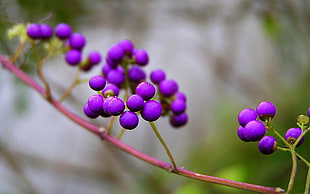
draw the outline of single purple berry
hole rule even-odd
[[[26,30],[27,32],[27,34],[30,38],[35,39],[40,39],[41,37],[41,28],[39,24],[32,23],[28,25]]]
[[[119,40],[118,44],[123,50],[125,53],[126,54],[130,57],[131,57],[134,46],[132,42],[129,40],[125,39],[120,41]]]
[[[160,103],[154,100],[150,100],[145,102],[142,110],[141,111],[141,115],[144,120],[149,121],[156,121],[160,117],[162,110]]]
[[[92,51],[88,53],[88,58],[87,56],[88,62],[89,64],[94,65],[99,64],[101,61],[101,56],[99,52],[95,51]]]
[[[266,155],[272,154],[275,150],[276,152],[277,147],[277,143],[275,138],[271,136],[265,136],[259,141],[258,146],[258,148],[260,152]]]
[[[143,108],[144,104],[144,100],[140,95],[136,94],[131,94],[133,95],[129,96],[126,102],[126,105],[130,111],[134,112],[139,111]]]
[[[82,34],[78,33],[73,33],[69,38],[69,44],[72,49],[75,49],[80,50],[84,47],[86,43],[86,39],[85,38]]]
[[[119,90],[118,86],[115,86],[117,85],[111,83],[107,83],[103,90],[102,89],[102,93],[104,97],[113,96],[118,96],[119,92]]]
[[[103,110],[102,105],[103,107],[103,97],[100,95],[93,95],[88,98],[88,103],[87,101],[89,109],[93,112],[98,113],[100,114]]]
[[[73,66],[78,65],[81,61],[81,52],[77,50],[72,49],[74,50],[70,50],[65,53],[65,59],[68,64]]]
[[[140,82],[142,83],[138,84],[135,90],[136,92],[136,94],[140,95],[144,100],[148,100],[152,98],[154,96],[155,92],[155,88],[151,83],[147,82]]]
[[[89,103],[85,103],[83,110],[85,115],[88,117],[93,119],[98,117],[99,115],[99,113],[96,113],[90,110],[88,104]]]
[[[288,143],[293,144],[295,143],[298,138],[302,133],[302,130],[299,128],[291,128],[287,130],[284,136],[284,138]],[[299,142],[298,141],[297,147],[301,145],[303,143],[304,139],[304,137],[302,137]]]
[[[266,101],[259,103],[257,107],[256,108],[256,112],[259,117],[262,121],[265,121],[271,119],[275,116],[276,110],[275,106],[270,102]]]
[[[156,69],[152,71],[150,75],[150,78],[153,83],[158,84],[162,81],[166,79],[165,78],[166,76],[164,71],[160,69]]]
[[[133,52],[133,56],[137,65],[144,66],[148,64],[149,60],[148,55],[146,51],[142,49],[135,49]]]
[[[174,114],[170,116],[170,120],[169,120],[171,125],[174,127],[179,127],[183,126],[187,123],[188,119],[188,117],[186,113],[181,113],[183,114],[175,115]]]
[[[244,127],[247,123],[253,120],[256,120],[257,116],[257,114],[255,110],[254,109],[246,108],[239,112],[238,117],[238,121],[240,125]]]
[[[261,121],[253,120],[249,122],[248,122],[244,128],[243,133],[244,133],[244,137],[250,141],[257,141],[261,139],[265,134],[265,132],[266,130],[264,125]]]
[[[47,39],[51,38],[53,34],[53,30],[49,25],[45,24],[41,24],[40,26],[41,30],[41,38],[46,40]]]
[[[123,48],[116,44],[117,45],[113,45],[109,48],[107,53],[107,57],[114,62],[118,62],[122,61],[122,60],[124,56],[124,52]]]
[[[173,113],[177,115],[180,114],[184,113],[186,109],[186,105],[185,101],[177,98],[173,100],[170,105],[170,109]]]
[[[55,35],[60,39],[66,39],[70,37],[71,33],[71,27],[67,24],[65,23],[62,23],[58,24],[55,28]]]
[[[106,81],[104,77],[100,75],[94,75],[96,76],[92,76],[89,80],[89,84],[90,88],[96,91],[98,91],[102,90],[105,86],[106,85]]]
[[[162,95],[166,97],[169,97],[175,94],[178,90],[178,84],[173,80],[164,80],[159,83],[159,90]]]
[[[117,67],[120,63],[122,61],[114,61],[107,56],[106,57],[106,62],[110,67],[114,69],[117,68]]]
[[[111,96],[107,98],[106,98],[103,103],[103,109],[105,112],[114,116],[117,116],[124,112],[125,106],[124,102],[119,98],[115,96]]]
[[[237,134],[239,138],[240,139],[245,142],[249,142],[249,141],[246,137],[245,139],[244,132],[244,127],[240,126],[239,126],[237,130]]]
[[[131,130],[132,129],[136,128],[139,122],[139,120],[137,114],[133,112],[129,111],[126,111],[120,115],[119,122],[120,124],[123,128]]]
[[[310,117],[310,105],[308,108],[308,117]]]
[[[107,76],[107,81],[110,83],[112,83],[118,86],[119,86],[123,83],[125,79],[125,75],[124,72],[119,69],[114,69],[110,70],[110,71]]]
[[[138,66],[131,66],[128,70],[128,76],[129,80],[130,80],[137,83],[145,80],[146,79],[146,75],[144,71]]]
[[[185,103],[187,100],[186,95],[184,93],[180,92],[176,92],[175,94],[175,98],[178,99],[180,99],[184,101]]]

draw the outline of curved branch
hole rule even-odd
[[[190,171],[180,167],[177,167],[177,170],[173,170],[172,164],[159,160],[143,153],[113,137],[104,133],[102,129],[86,121],[70,111],[66,108],[60,103],[52,97],[48,99],[44,98],[60,112],[74,122],[80,126],[100,137],[103,141],[104,139],[115,147],[135,157],[152,165],[163,169],[169,172],[194,179],[226,186],[261,193],[284,193],[284,190],[280,188],[274,188],[240,182],[234,181],[229,180],[211,176],[205,175]],[[30,87],[35,90],[44,97],[46,93],[45,89],[42,87],[17,67],[11,63],[9,59],[4,56],[0,55],[0,62],[3,66],[11,72],[22,81]]]

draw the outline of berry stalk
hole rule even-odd
[[[139,159],[159,168],[165,169],[166,171],[190,178],[207,182],[241,189],[254,192],[275,194],[278,193],[284,193],[284,190],[280,188],[276,188],[268,187],[246,183],[234,181],[229,180],[211,176],[201,174],[184,169],[180,167],[176,167],[177,171],[171,171],[172,166],[171,164],[157,159],[143,153],[107,134],[102,132],[105,130],[92,124],[81,118],[67,109],[60,103],[51,97],[48,102],[53,106],[60,112],[77,124],[82,127],[98,136],[102,139],[107,141],[115,147]],[[46,96],[46,90],[38,84],[31,78],[9,61],[9,59],[4,56],[0,55],[0,63],[17,77],[31,88],[35,90],[43,96]]]

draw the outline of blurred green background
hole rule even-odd
[[[178,80],[182,91],[188,95],[189,124],[180,130],[169,129],[166,118],[156,123],[175,156],[177,164],[191,170],[233,180],[269,186],[286,188],[289,179],[291,164],[290,153],[277,152],[267,157],[258,152],[256,143],[241,142],[236,135],[238,112],[244,108],[254,108],[260,101],[267,100],[273,102],[277,109],[277,114],[273,122],[275,127],[282,135],[287,128],[296,127],[296,117],[301,114],[307,114],[310,96],[309,88],[310,76],[310,3],[306,0],[293,1],[259,0],[181,1],[177,0],[168,1],[118,0],[91,1],[75,0],[62,1],[16,0],[1,0],[0,5],[0,54],[12,54],[17,45],[15,40],[7,40],[6,31],[12,24],[20,22],[43,22],[54,26],[60,22],[65,22],[87,37],[87,50],[99,50],[103,55],[109,46],[124,38],[130,38],[137,47],[144,48],[149,52],[151,61],[146,71],[157,68],[166,69],[168,77]],[[144,193],[152,194],[163,193],[177,194],[250,193],[244,191],[192,180],[167,173],[124,154],[106,144],[64,119],[40,98],[15,79],[6,70],[0,70],[0,104],[2,108],[0,112],[0,194],[21,193]],[[138,149],[163,160],[167,160],[164,152],[146,124],[140,124],[140,128],[125,134],[123,140]],[[69,84],[75,74],[71,68],[61,64],[62,57],[51,60],[46,69],[46,75],[58,92]],[[85,85],[77,88],[66,104],[82,116],[81,107],[90,92]],[[293,193],[303,193],[307,169],[303,163],[298,162],[298,169]],[[307,136],[304,143],[297,151],[310,160],[310,143]],[[83,76],[88,77],[101,71],[99,67]],[[99,125],[107,121],[91,121]]]

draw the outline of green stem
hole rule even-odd
[[[75,87],[80,83],[81,83],[80,80],[80,70],[79,68],[77,72],[74,80],[71,84],[62,95],[59,100],[59,102],[63,102],[70,94]]]
[[[122,128],[116,137],[119,141],[124,133],[125,133],[126,129]]]
[[[290,178],[288,185],[287,192],[287,194],[289,194],[292,190],[294,182],[297,169],[297,159],[295,149],[295,147],[290,145],[290,150],[292,158],[292,166]]]
[[[310,177],[310,167],[308,167],[308,171],[306,181],[304,194],[308,194],[309,192]]]
[[[177,167],[173,157],[167,145],[161,136],[157,128],[153,122],[149,122],[155,134],[164,148],[172,164],[173,169],[172,170],[173,172],[177,172]]]
[[[115,119],[115,116],[112,116],[108,123],[107,127],[106,134],[109,135],[111,134],[111,130]]]

